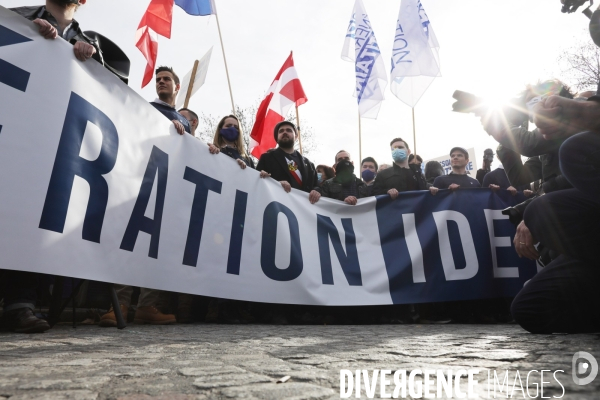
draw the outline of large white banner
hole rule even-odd
[[[381,304],[440,300],[446,297],[474,298],[515,293],[530,276],[528,264],[519,263],[504,248],[514,230],[497,210],[506,207],[506,201],[486,191],[477,196],[466,196],[458,202],[474,212],[464,217],[465,210],[437,212],[454,208],[455,196],[446,192],[419,202],[414,196],[432,196],[427,192],[409,194],[392,203],[387,196],[362,200],[355,206],[323,198],[315,206],[309,203],[307,194],[294,190],[288,195],[274,179],[261,179],[256,170],[241,170],[235,161],[224,155],[210,155],[206,145],[190,135],[178,136],[172,123],[147,102],[94,60],[76,61],[71,44],[63,40],[44,40],[34,24],[0,7],[0,242],[0,268],[46,273],[226,298],[265,302],[336,305]],[[457,278],[467,285],[479,278],[476,291],[453,290]],[[454,220],[459,221],[458,242],[453,238]],[[469,274],[457,274],[464,258]],[[418,208],[398,212],[400,204]],[[503,229],[494,231],[494,221]]]

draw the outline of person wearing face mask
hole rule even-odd
[[[359,194],[361,198],[368,197],[372,195],[373,185],[376,175],[377,175],[378,165],[374,158],[370,157],[367,157],[362,160],[361,165],[361,177],[365,185],[361,186],[359,190]]]
[[[402,138],[395,138],[390,143],[392,158],[394,162],[391,167],[379,172],[375,178],[373,186],[373,195],[381,195],[388,194],[392,199],[396,199],[401,192],[416,190],[428,190],[428,185],[420,171],[416,172],[409,167],[408,159],[410,154],[410,150],[408,145]],[[435,195],[438,190],[435,186],[429,188],[431,194]]]
[[[421,168],[423,161],[422,157],[419,155],[410,154],[409,157],[409,165],[416,165],[418,170],[421,170]]]
[[[358,198],[360,198],[360,188],[364,186],[364,182],[354,175],[354,166],[350,160],[342,159],[336,165],[335,171],[336,173],[335,177],[325,181],[321,187],[323,196],[326,197],[342,201],[350,205],[356,205]]]
[[[222,118],[218,124],[216,130],[213,140],[213,144],[219,149],[221,153],[225,154],[232,158],[237,162],[241,169],[245,169],[246,167],[255,168],[254,162],[245,149],[242,135],[237,117],[233,115],[229,115]]]
[[[331,178],[335,177],[335,172],[333,168],[326,165],[321,164],[316,167],[317,174],[317,178],[319,183],[319,186],[322,186],[324,182]]]

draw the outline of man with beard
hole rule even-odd
[[[289,193],[293,188],[309,193],[309,201],[313,204],[317,202],[321,196],[321,190],[318,183],[317,173],[313,164],[294,149],[294,144],[297,138],[297,131],[295,125],[288,121],[282,121],[275,126],[274,133],[275,140],[278,144],[277,148],[262,154],[258,163],[257,168],[260,172],[261,178],[271,177],[280,182],[284,190]]]
[[[47,39],[54,39],[59,36],[70,43],[74,43],[73,48],[76,58],[81,61],[85,61],[90,58],[94,57],[97,61],[102,62],[100,50],[96,41],[83,33],[79,26],[79,24],[73,17],[78,7],[85,4],[88,0],[46,0],[45,6],[29,6],[13,8],[11,10],[32,21],[38,26],[40,34]]]

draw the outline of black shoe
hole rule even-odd
[[[433,316],[421,318],[419,322],[419,323],[424,324],[448,324],[452,322],[452,318],[440,315],[433,315]]]
[[[18,333],[39,333],[47,331],[51,328],[48,322],[35,316],[30,308],[21,308],[4,313],[4,326],[11,331]]]

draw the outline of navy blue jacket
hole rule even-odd
[[[183,124],[185,131],[191,134],[191,131],[189,121],[183,116],[177,112],[175,108],[158,103],[154,102],[149,102],[153,106],[171,121],[177,120]]]
[[[446,189],[452,184],[458,184],[462,188],[480,188],[481,186],[477,180],[467,175],[463,175],[451,173],[444,176],[439,176],[433,181],[433,186],[439,189]]]

